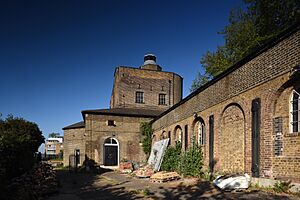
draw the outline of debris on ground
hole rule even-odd
[[[243,174],[245,175],[230,175],[218,176],[213,182],[215,186],[222,190],[227,190],[231,191],[232,190],[247,189],[250,185],[251,179],[249,175],[247,174]]]
[[[147,165],[143,167],[142,167],[135,171],[135,175],[140,178],[148,178],[154,174],[154,171],[152,167],[148,165]]]
[[[160,183],[176,180],[180,179],[180,177],[178,173],[176,172],[169,172],[161,171],[163,172],[158,172],[154,174],[150,177],[150,182],[159,183]]]
[[[119,171],[122,173],[131,173],[133,170],[133,166],[131,162],[121,162],[119,166]]]
[[[32,170],[26,173],[19,177],[14,178],[11,182],[7,187],[7,199],[22,200],[34,200],[39,199],[50,194],[56,193],[58,190],[58,182],[55,171],[53,171],[53,167],[51,165],[44,163],[40,163],[35,166]]]

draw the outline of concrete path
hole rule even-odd
[[[196,179],[185,179],[178,181],[174,181],[166,183],[152,183],[147,179],[140,179],[128,175],[120,174],[116,172],[106,172],[101,174],[85,173],[70,173],[67,171],[58,171],[58,176],[60,180],[61,186],[58,194],[48,198],[48,200],[82,200],[80,199],[89,200],[106,200],[111,199],[115,200],[144,199],[186,199],[190,200],[197,199],[219,200],[224,199],[242,199],[246,200],[250,199],[261,200],[280,200],[278,199],[295,200],[299,198],[290,196],[274,194],[256,190],[252,190],[240,192],[221,192],[214,188],[211,183],[204,181],[199,181]]]

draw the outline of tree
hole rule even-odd
[[[50,138],[55,138],[60,137],[60,133],[51,133],[47,136]]]
[[[27,121],[21,118],[14,118],[13,116],[9,116],[4,120],[0,118],[0,181],[1,179],[0,187],[7,183],[11,179],[18,176],[31,169],[34,163],[35,159],[34,154],[38,151],[38,147],[44,142],[44,138],[41,132],[36,124],[32,122]]]
[[[194,81],[193,81],[190,89],[191,91],[192,92],[196,90],[201,86],[208,82],[211,78],[212,77],[207,74],[203,74],[199,72],[198,71],[195,79]]]
[[[221,46],[218,46],[215,52],[207,51],[202,57],[200,62],[205,71],[205,75],[210,79],[216,76],[241,59],[252,52],[266,42],[292,25],[300,21],[300,0],[243,0],[246,5],[246,10],[239,9],[231,11],[229,18],[229,23],[219,34],[224,35],[225,44]],[[204,82],[198,80],[197,75],[190,89],[192,91],[198,89],[193,86],[201,86]]]

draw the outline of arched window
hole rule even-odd
[[[182,143],[182,134],[183,134],[181,129],[178,129],[178,135],[177,133],[178,139],[178,141]]]
[[[107,144],[117,144],[117,141],[113,138],[107,138],[104,143]]]
[[[182,138],[183,138],[182,134],[183,134],[181,127],[179,126],[180,125],[176,126],[174,133],[175,131],[175,140],[181,143],[182,143]]]
[[[198,144],[203,145],[205,144],[205,127],[204,123],[203,123],[200,121],[198,121],[197,124],[196,128],[197,126],[198,140]]]
[[[300,99],[299,90],[293,90],[291,97],[290,106],[290,128],[291,132],[300,132]]]

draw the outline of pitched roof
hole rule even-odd
[[[142,117],[151,118],[156,117],[164,111],[160,110],[152,110],[146,109],[128,108],[113,108],[111,109],[101,109],[89,110],[85,110],[81,111],[83,115],[86,114],[97,114],[106,115],[121,116],[138,117]]]
[[[64,127],[63,130],[71,129],[82,128],[86,127],[85,126],[85,125],[84,121],[79,121],[81,122],[75,123],[74,124]]]

